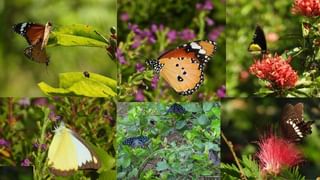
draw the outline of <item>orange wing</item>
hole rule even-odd
[[[170,57],[172,58],[164,58],[160,59],[159,63],[164,65],[163,66],[160,72],[160,76],[162,76],[170,85],[174,90],[180,94],[185,95],[189,95],[196,91],[200,86],[203,81],[203,72],[200,66],[200,64],[198,60],[188,57],[182,57],[178,58],[174,57]]]
[[[43,40],[44,33],[45,29],[45,26],[44,25],[27,22],[23,23],[20,23],[13,26],[13,30],[17,33],[23,36],[27,41],[30,45],[36,45],[38,42]]]

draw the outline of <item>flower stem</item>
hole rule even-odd
[[[225,136],[223,132],[221,130],[221,135],[225,142],[229,148],[234,158],[239,170],[241,175],[240,175],[242,180],[247,180],[247,179],[244,173],[241,165],[239,161],[233,148],[233,145],[231,141],[228,141],[228,140]]]
[[[50,109],[48,108],[42,108],[43,114],[44,112],[44,117],[43,124],[40,122],[37,123],[40,129],[40,138],[38,142],[39,142],[39,147],[37,148],[37,152],[33,154],[35,161],[33,169],[34,177],[35,180],[46,179],[48,178],[48,173],[47,169],[48,169],[47,165],[47,161],[45,159],[47,153],[46,151],[42,151],[41,145],[46,143],[46,130],[51,121],[50,121],[49,117]]]

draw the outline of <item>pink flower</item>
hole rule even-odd
[[[318,0],[295,0],[293,5],[292,12],[294,14],[300,14],[308,17],[312,17],[319,16],[320,14],[320,1]]]
[[[21,166],[28,167],[26,166],[31,166],[32,162],[31,164],[31,161],[27,158],[25,159],[21,162]]]
[[[145,97],[144,96],[143,90],[142,89],[138,89],[135,95],[135,99],[137,102],[141,102],[144,101]]]
[[[298,76],[296,71],[294,71],[289,63],[291,59],[290,57],[287,61],[280,56],[276,55],[274,56],[264,56],[262,60],[256,60],[254,64],[249,68],[249,72],[254,75],[263,80],[265,80],[269,81],[271,87],[274,88],[289,89],[295,87],[296,83],[298,79]]]
[[[120,17],[121,21],[125,22],[129,20],[130,18],[129,14],[126,12],[125,12],[121,14]]]
[[[260,162],[260,167],[262,171],[266,173],[275,175],[279,174],[282,169],[286,167],[291,167],[295,166],[301,162],[302,162],[302,155],[300,151],[296,148],[294,144],[284,139],[275,136],[271,134],[270,135],[261,139],[258,144],[259,146],[259,151],[257,154],[257,156]]]

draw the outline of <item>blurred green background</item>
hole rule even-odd
[[[221,115],[222,123],[222,131],[228,139],[233,143],[235,152],[236,152],[239,159],[243,155],[251,155],[256,158],[255,154],[258,150],[257,143],[262,134],[264,135],[277,127],[281,118],[282,111],[286,103],[289,103],[294,105],[300,102],[304,103],[304,117],[305,121],[315,120],[315,122],[312,126],[312,134],[303,139],[300,143],[297,144],[298,148],[303,152],[304,160],[305,160],[300,166],[300,174],[305,176],[308,179],[315,179],[316,176],[319,176],[318,172],[320,172],[320,161],[319,163],[320,156],[319,152],[320,146],[320,99],[305,99],[259,98],[239,98],[235,99],[227,98],[222,101],[222,111]],[[225,152],[221,154],[222,162],[227,163],[234,163],[234,160],[229,149],[228,149],[224,141],[221,144],[221,152]]]
[[[54,1],[44,0],[6,0],[0,2],[0,23],[1,21],[0,31],[0,96],[44,96],[36,84],[42,81],[54,86],[58,86],[58,73],[77,71],[79,72],[84,71],[94,72],[116,79],[116,74],[117,70],[115,62],[111,61],[105,49],[89,47],[47,47],[47,52],[50,57],[50,63],[48,67],[43,64],[39,64],[28,59],[24,56],[23,51],[28,45],[25,39],[12,31],[12,25],[22,22],[34,22],[44,24],[48,21],[52,22],[54,31],[54,27],[75,24],[85,24],[95,27],[97,31],[106,36],[109,34],[109,28],[116,25],[116,0],[86,0],[70,1],[58,0]]]
[[[266,37],[268,49],[272,54],[276,53],[280,55],[286,50],[296,47],[299,43],[297,37],[301,37],[301,25],[299,22],[301,16],[293,16],[291,13],[291,9],[293,1],[259,0],[255,1],[241,0],[227,0],[227,14],[226,19],[227,25],[226,32],[227,54],[226,52],[227,62],[227,93],[229,97],[242,97],[253,96],[253,93],[258,91],[261,86],[257,78],[249,74],[248,70],[250,66],[254,61],[252,56],[247,49],[252,40],[256,25],[259,24],[264,30]],[[298,75],[301,75],[301,71],[304,66],[299,63],[299,59],[295,58],[291,63],[294,69],[298,71]]]

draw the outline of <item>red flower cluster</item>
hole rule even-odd
[[[270,136],[262,138],[259,142],[259,151],[257,154],[257,156],[260,162],[260,167],[262,171],[269,174],[278,175],[283,168],[288,167],[292,167],[298,164],[302,161],[302,155],[298,149],[296,148],[294,144],[284,139],[275,136],[271,134]]]
[[[295,0],[294,3],[292,10],[292,13],[295,14],[300,14],[308,17],[312,17],[319,16],[320,14],[320,1],[318,0]]]
[[[249,68],[249,72],[254,75],[261,79],[269,81],[272,88],[288,89],[291,88],[295,87],[295,85],[298,79],[298,75],[297,75],[296,71],[294,71],[289,63],[291,59],[286,60],[281,57],[282,56],[275,55],[274,57],[270,56],[266,56],[261,60],[256,60],[254,64]]]

